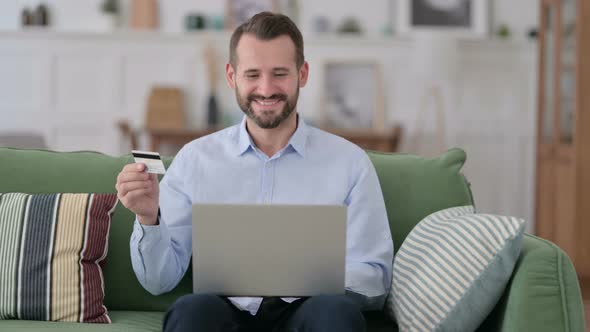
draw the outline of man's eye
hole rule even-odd
[[[252,78],[256,78],[259,76],[256,74],[248,74],[250,75],[246,75],[246,77],[251,79]]]
[[[283,77],[288,75],[285,73],[276,73],[275,76],[279,77]]]

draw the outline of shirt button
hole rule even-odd
[[[266,163],[266,168],[271,168],[272,166],[273,165],[269,162]]]

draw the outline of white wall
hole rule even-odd
[[[391,11],[395,11],[397,0],[371,0],[367,1],[351,0],[300,0],[300,27],[306,35],[311,31],[314,17],[321,15],[326,17],[337,26],[345,17],[353,16],[358,18],[367,33],[373,35],[380,34],[389,19]],[[10,0],[0,2],[0,30],[19,30],[20,12],[24,6],[34,7],[41,2],[48,4],[51,11],[52,27],[59,30],[87,30],[93,28],[93,22],[98,21],[99,12],[98,8],[102,0]],[[512,29],[515,39],[523,39],[528,29],[537,25],[538,21],[538,0],[490,0],[491,29],[494,30],[500,24],[506,24]],[[225,0],[160,0],[160,29],[165,32],[183,32],[184,16],[191,11],[199,12],[209,15],[223,15]],[[129,0],[121,0],[122,8],[126,11]]]

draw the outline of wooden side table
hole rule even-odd
[[[322,129],[344,138],[358,145],[364,149],[385,152],[394,152],[398,151],[402,133],[402,126],[396,126],[391,130],[383,133],[364,130],[349,130],[326,128]],[[151,151],[159,151],[162,144],[168,144],[181,146],[193,140],[220,130],[221,128],[210,128],[206,129],[145,129],[150,139],[150,147]]]
[[[384,152],[398,152],[403,132],[403,127],[398,125],[385,132],[377,132],[369,130],[322,128],[324,130],[344,138],[356,144],[363,149]],[[144,129],[148,136],[150,141],[150,150],[159,152],[163,144],[170,145],[181,146],[197,138],[211,134],[224,128],[218,127],[219,128],[195,129]],[[122,135],[129,140],[132,149],[138,149],[138,141],[137,137],[138,133],[136,130],[132,130],[127,122],[122,121],[117,124]]]

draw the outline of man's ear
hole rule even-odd
[[[309,66],[308,62],[304,62],[300,69],[299,70],[299,87],[301,88],[305,86],[308,80],[309,74]]]
[[[235,71],[233,67],[230,63],[227,63],[226,66],[226,79],[227,83],[230,88],[235,89],[236,84],[235,81]]]

